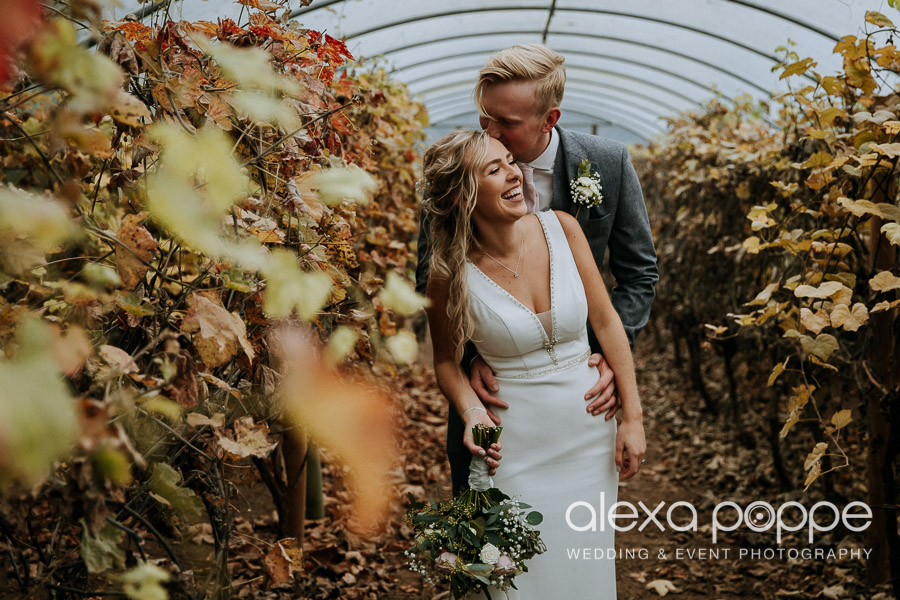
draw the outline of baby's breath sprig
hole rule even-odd
[[[592,171],[591,164],[588,158],[584,158],[579,165],[576,178],[569,183],[573,201],[580,205],[576,211],[575,217],[577,218],[582,206],[592,207],[601,204],[604,198],[601,180],[599,173],[595,171]]]

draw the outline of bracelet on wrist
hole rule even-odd
[[[464,418],[466,414],[474,410],[479,410],[487,414],[487,410],[480,406],[473,406],[464,411],[461,415],[461,418]]]

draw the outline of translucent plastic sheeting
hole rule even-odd
[[[566,56],[568,80],[563,123],[569,127],[600,132],[628,141],[649,138],[663,129],[662,118],[703,104],[716,95],[729,100],[746,93],[760,99],[788,88],[771,69],[780,58],[775,49],[791,40],[799,57],[814,56],[819,72],[828,74],[841,68],[840,57],[832,54],[836,41],[846,34],[861,34],[866,10],[877,10],[896,20],[900,15],[883,0],[617,0],[443,0],[315,0],[306,8],[293,4],[291,16],[304,26],[345,38],[356,57],[379,60],[427,104],[435,133],[461,126],[478,125],[471,93],[479,69],[490,54],[516,43],[543,42]],[[213,20],[227,16],[241,22],[242,6],[227,0],[176,0],[168,4],[140,5],[130,0],[115,15],[167,6],[172,18]]]

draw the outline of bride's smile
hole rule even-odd
[[[478,171],[478,188],[473,216],[477,221],[482,219],[485,224],[516,220],[527,213],[522,187],[522,174],[511,154],[502,143],[491,137],[482,165]]]

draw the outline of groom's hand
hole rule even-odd
[[[470,386],[486,408],[490,418],[496,425],[500,425],[500,418],[492,411],[492,407],[507,409],[509,405],[490,394],[499,391],[499,387],[497,383],[492,370],[487,364],[481,356],[476,356],[470,366]]]
[[[601,354],[595,353],[590,356],[588,365],[597,367],[600,375],[598,382],[586,393],[585,400],[590,401],[586,410],[595,417],[604,411],[608,411],[605,417],[607,421],[613,417],[618,410],[614,372]]]

